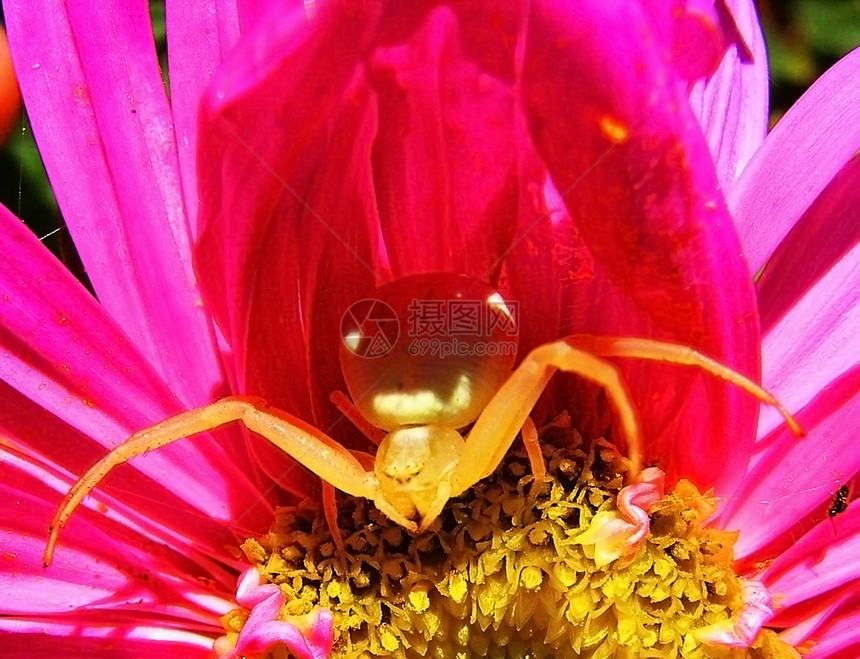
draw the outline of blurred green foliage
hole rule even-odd
[[[770,55],[771,79],[772,121],[777,120],[816,78],[846,53],[860,44],[860,0],[759,0],[758,5],[764,27]],[[26,118],[22,117],[20,127],[0,152],[0,201],[29,224],[50,249],[60,256],[79,277],[85,279],[52,193]],[[166,50],[163,0],[152,0],[150,4],[155,36],[166,84]]]
[[[758,0],[758,5],[768,47],[771,78],[771,116],[773,124],[821,74],[847,53],[860,45],[860,0]]]

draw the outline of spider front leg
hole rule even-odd
[[[641,470],[642,442],[640,427],[631,399],[616,367],[603,359],[563,341],[556,341],[534,349],[501,387],[476,421],[466,440],[464,451],[452,476],[452,496],[457,496],[479,481],[492,473],[501,462],[552,376],[558,370],[579,374],[603,387],[615,405],[627,445],[630,463],[630,475],[635,479]]]
[[[321,480],[322,505],[324,517],[331,533],[333,542],[340,551],[345,551],[346,547],[343,536],[338,525],[338,512],[336,492],[336,487],[326,480]],[[369,475],[374,470],[374,457],[365,453],[351,450],[350,454],[360,462]],[[375,480],[372,476],[368,475],[368,479],[374,482],[371,489],[378,492]]]
[[[738,387],[767,404],[774,406],[784,417],[788,426],[796,436],[803,436],[804,432],[801,426],[773,395],[743,375],[687,346],[649,339],[629,337],[611,337],[581,334],[567,337],[565,341],[576,347],[602,357],[614,357],[643,359],[699,368]]]
[[[261,398],[236,396],[178,415],[137,433],[118,446],[92,467],[71,488],[51,522],[49,539],[44,555],[45,566],[50,565],[59,533],[82,500],[115,467],[142,453],[159,448],[187,436],[214,429],[230,422],[241,421],[250,430],[261,435],[327,482],[348,494],[373,500],[377,496],[376,479],[352,454],[326,435],[303,421],[287,413],[271,408]]]
[[[490,474],[500,463],[552,375],[559,369],[577,374],[602,386],[614,403],[627,444],[631,465],[630,474],[635,479],[641,470],[642,440],[638,420],[628,393],[616,367],[602,358],[607,357],[636,358],[697,367],[739,387],[764,402],[773,405],[783,414],[790,429],[799,436],[804,435],[801,426],[770,393],[744,376],[687,346],[640,338],[573,335],[563,340],[541,346],[532,351],[504,384],[479,417],[467,439],[463,455],[452,479],[452,496],[456,496],[475,483]]]

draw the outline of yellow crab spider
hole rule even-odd
[[[393,521],[413,533],[426,529],[439,515],[448,500],[459,495],[494,471],[521,431],[534,474],[539,477],[545,470],[530,412],[556,370],[574,373],[602,386],[614,406],[627,449],[630,478],[635,479],[642,467],[642,439],[634,406],[616,367],[605,357],[630,357],[699,367],[780,409],[793,429],[800,434],[799,426],[771,395],[745,377],[687,347],[645,339],[577,335],[537,347],[512,371],[517,346],[515,309],[487,284],[459,275],[438,273],[410,276],[380,287],[375,298],[351,305],[342,322],[341,368],[352,402],[344,394],[333,395],[333,401],[378,447],[375,456],[354,454],[311,425],[252,396],[235,396],[180,414],[132,435],[86,472],[67,494],[52,521],[44,562],[50,564],[59,533],[81,501],[116,466],[136,456],[188,436],[237,421],[267,439],[330,485],[323,489],[326,514],[336,542],[342,546],[333,511],[332,486],[352,496],[366,498]]]

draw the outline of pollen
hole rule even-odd
[[[748,585],[732,569],[735,534],[708,528],[705,522],[714,510],[714,501],[684,481],[649,507],[650,532],[634,546],[633,553],[607,563],[594,560],[596,546],[588,538],[620,516],[617,503],[624,484],[624,460],[607,442],[584,448],[577,432],[570,430],[571,440],[563,449],[543,444],[547,473],[542,483],[534,483],[525,453],[511,452],[494,474],[449,503],[429,531],[413,536],[386,518],[368,501],[339,495],[339,520],[346,551],[339,551],[332,540],[320,506],[311,501],[278,510],[270,533],[242,544],[244,553],[267,582],[279,586],[286,598],[280,617],[303,615],[320,606],[332,611],[334,626],[334,657],[465,658],[479,656],[528,659],[580,657],[756,658],[800,656],[767,629],[742,643],[752,647],[733,647],[726,631],[742,627],[749,610]],[[235,634],[249,614],[240,607],[223,618],[227,632]]]
[[[617,119],[608,115],[603,115],[599,121],[599,126],[601,133],[606,139],[615,144],[622,144],[627,140],[630,131],[629,127]]]

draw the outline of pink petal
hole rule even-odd
[[[860,343],[857,339],[860,325],[860,242],[828,272],[817,281],[766,333],[763,340],[763,383],[790,410],[800,409],[831,382],[860,362]],[[809,270],[815,271],[827,257],[827,249],[818,249],[815,242],[801,247],[808,256],[803,263],[799,255],[790,259],[797,268],[790,271],[782,270],[783,278],[788,279],[785,294],[790,295],[796,291],[792,277],[802,281]],[[759,427],[759,437],[763,436],[782,423],[782,419],[773,409],[763,410]],[[856,217],[850,210],[845,210],[846,231],[857,236]],[[784,291],[774,292],[775,296],[782,296]],[[840,231],[837,223],[831,230]]]
[[[769,591],[761,582],[753,580],[744,580],[742,584],[744,607],[740,614],[735,618],[719,622],[702,629],[698,629],[693,632],[696,639],[712,644],[746,648],[752,644],[762,628],[774,615],[773,600]]]
[[[756,281],[763,331],[765,335],[805,295],[811,294],[811,290],[828,271],[841,261],[855,262],[857,255],[847,255],[860,241],[860,225],[857,221],[856,210],[860,205],[860,157],[854,157],[833,178],[779,245]]]
[[[155,54],[150,20],[143,2],[127,7],[86,3],[59,3],[40,0],[14,0],[5,4],[5,17],[19,80],[40,148],[65,219],[101,303],[131,337],[186,405],[208,402],[221,381],[213,336],[206,311],[201,307],[190,262],[189,228],[183,206],[171,117]]]
[[[275,584],[264,584],[256,568],[252,567],[240,577],[236,598],[239,604],[251,610],[247,621],[239,634],[236,646],[223,655],[220,659],[238,659],[249,654],[256,656],[266,654],[269,650],[284,645],[300,659],[325,659],[330,656],[333,642],[333,620],[331,612],[321,607],[315,607],[309,614],[298,616],[287,616],[287,620],[281,620],[280,611],[285,602],[285,593]]]
[[[848,509],[835,517],[825,519],[816,525],[812,530],[781,553],[775,562],[766,569],[761,578],[779,599],[780,608],[789,609],[830,591],[855,589],[860,580],[860,563],[857,559],[860,554],[860,500],[856,500]]]
[[[860,86],[857,82],[860,65],[860,48],[849,54],[824,74],[783,117],[750,161],[728,198],[751,268],[755,273],[763,267],[777,246],[833,178],[860,149]]]
[[[588,529],[577,537],[576,543],[586,545],[593,545],[593,559],[596,565],[601,568],[625,556],[628,562],[635,557],[641,543],[650,534],[650,520],[648,512],[664,495],[664,484],[665,476],[661,470],[652,466],[641,472],[636,482],[622,488],[617,497],[617,511],[602,511],[596,514],[590,523]]]
[[[810,649],[803,655],[812,659],[846,659],[857,657],[860,650],[860,599],[856,589],[846,589],[837,597],[826,603],[824,608],[792,628],[787,629],[781,636],[787,642],[796,646],[803,644]]]
[[[165,620],[159,625],[146,621],[134,620],[130,621],[96,620],[87,625],[66,621],[12,618],[0,618],[0,652],[5,659],[31,659],[35,657],[97,657],[103,659],[151,659],[155,657],[170,657],[178,659],[210,659],[212,655],[212,638],[198,633],[170,628],[170,621]]]
[[[767,54],[761,29],[754,4],[751,0],[735,0],[726,3],[738,37],[725,54],[716,72],[706,80],[695,82],[690,93],[690,102],[694,112],[702,127],[715,160],[720,186],[725,193],[729,192],[740,174],[765,137],[768,128],[769,86]]]
[[[716,188],[711,157],[688,107],[683,85],[647,46],[649,26],[631,5],[610,8],[597,1],[578,5],[576,16],[560,3],[533,3],[523,81],[526,106],[535,142],[595,264],[598,296],[586,280],[569,282],[569,322],[580,332],[645,335],[689,344],[755,378],[757,367],[757,320],[749,273],[741,258],[736,234]],[[681,370],[651,364],[624,368],[636,400],[647,401],[643,412],[648,456],[660,458],[670,480],[684,474],[702,487],[718,482],[727,489],[740,477],[753,436],[755,405],[746,396],[717,383]]]
[[[150,571],[178,578],[190,574],[200,575],[209,583],[230,583],[233,574],[223,567],[224,557],[216,554],[221,562],[214,562],[205,554],[194,548],[196,544],[227,542],[231,539],[222,527],[205,515],[193,511],[161,486],[134,472],[123,480],[124,487],[110,489],[124,504],[101,492],[85,500],[61,535],[59,548],[55,553],[55,562],[61,565],[69,561],[74,565],[86,563],[71,557],[89,554],[114,563],[139,575]],[[61,497],[68,489],[69,481],[65,471],[42,459],[27,447],[16,447],[10,444],[0,447],[4,516],[4,528],[12,536],[2,545],[11,552],[13,548],[23,565],[41,572],[49,525]],[[56,425],[39,426],[46,431],[56,430]],[[179,510],[188,521],[175,519]],[[147,492],[147,497],[135,496],[135,492]],[[194,537],[201,537],[203,542],[195,542]],[[26,508],[29,514],[20,518]]]
[[[14,592],[16,596],[1,606],[6,614],[40,614],[97,608],[125,608],[179,616],[211,625],[217,623],[216,616],[231,608],[226,600],[235,573],[197,551],[190,542],[123,508],[87,500],[65,529],[50,567],[44,568],[43,555],[46,547],[49,523],[56,509],[56,500],[67,485],[63,472],[24,452],[3,446],[0,450],[2,476],[0,512],[3,560],[0,564],[0,578],[6,585],[3,592]]]
[[[376,271],[374,254],[377,230],[369,163],[377,115],[364,87],[349,84],[374,22],[372,14],[360,19],[349,12],[323,11],[309,24],[302,5],[290,11],[274,11],[243,39],[217,74],[202,115],[201,168],[201,219],[203,230],[196,255],[201,282],[225,336],[235,352],[237,389],[265,397],[269,402],[305,418],[326,431],[337,414],[326,398],[332,389],[343,387],[337,360],[340,317],[349,304],[373,293]],[[282,471],[285,463],[275,458],[263,461],[273,473]]]
[[[665,476],[661,470],[655,467],[650,467],[643,470],[639,475],[636,482],[623,488],[619,493],[617,503],[619,512],[632,526],[637,528],[637,532],[630,537],[631,544],[636,543],[645,538],[650,531],[650,519],[647,513],[665,494]]]
[[[198,197],[196,163],[198,111],[203,92],[223,57],[239,38],[239,18],[235,0],[183,0],[165,3],[166,11],[170,89],[170,100],[177,146],[177,152],[187,216],[192,225],[192,234],[196,235]]]
[[[769,554],[774,555],[797,540],[792,530],[796,524],[803,522],[805,516],[831,499],[840,486],[860,471],[860,451],[856,451],[856,421],[860,412],[860,367],[856,367],[820,392],[797,416],[808,435],[799,440],[784,425],[762,441],[767,450],[723,509],[720,519],[721,528],[742,530],[735,548],[737,558],[754,558],[754,553],[776,541]]]
[[[180,411],[181,405],[102,308],[21,222],[0,207],[0,249],[6,257],[0,261],[0,376],[0,403],[3,435],[34,450],[56,464],[78,474],[104,454],[104,448],[114,446],[133,432]],[[171,493],[171,506],[138,500],[128,502],[146,514],[211,543],[210,549],[220,554],[227,520],[233,520],[259,501],[259,494],[236,464],[242,467],[239,436],[225,432],[224,446],[203,439],[179,442],[135,461],[135,468],[153,479]],[[204,525],[171,507],[184,501],[183,509],[204,513],[209,523]],[[244,523],[260,522],[253,514]],[[56,436],[43,431],[47,427],[57,431]]]

